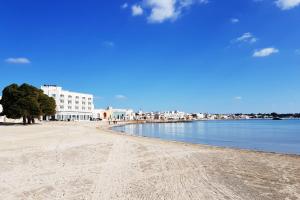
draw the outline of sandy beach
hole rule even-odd
[[[108,130],[108,126],[100,123],[52,122],[28,126],[0,126],[0,199],[8,200],[13,199],[75,199],[97,199],[101,200],[112,199],[122,200],[127,199],[162,199],[176,200],[193,199],[239,199],[248,200],[264,199],[293,200],[300,199],[300,156],[287,155],[231,149],[164,141],[157,139],[135,137],[124,135]]]

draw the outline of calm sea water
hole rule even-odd
[[[300,155],[300,120],[283,120],[279,121],[269,120],[236,120],[234,121],[199,121],[188,123],[163,123],[141,124],[126,125],[124,126],[114,128],[115,130],[124,132],[128,134],[151,137],[193,143],[213,145],[215,146],[232,147],[246,149],[258,150],[272,152],[295,154]]]

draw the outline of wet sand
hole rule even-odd
[[[85,199],[97,199],[101,200],[110,199],[168,199],[173,200],[196,199],[247,199],[251,200],[260,199],[282,199],[291,200],[300,199],[300,156],[287,155],[231,149],[164,141],[156,139],[136,137],[119,134],[109,130],[107,125],[96,123],[53,122],[30,126],[0,126],[0,199]]]

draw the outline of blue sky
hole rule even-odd
[[[57,84],[68,90],[91,93],[96,96],[95,103],[97,107],[105,107],[109,105],[116,107],[127,107],[151,111],[176,109],[186,111],[220,113],[243,112],[300,112],[300,0],[174,0],[132,0],[128,1],[72,0],[2,0],[0,4],[0,89],[11,83],[30,83],[36,86],[44,84]]]

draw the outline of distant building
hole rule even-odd
[[[54,98],[56,102],[56,114],[57,115],[53,116],[56,120],[71,121],[79,121],[90,120],[93,118],[94,106],[93,100],[93,96],[92,94],[88,94],[68,91],[62,89],[62,87],[59,87],[55,85],[45,85],[41,87],[41,88],[45,94],[49,96]]]
[[[195,116],[196,114],[196,119],[204,119],[205,118],[205,114],[201,113],[196,113]]]
[[[108,109],[95,109],[93,114],[93,118],[95,119],[102,120],[133,120],[135,116],[135,113],[130,109],[115,109],[111,107],[106,108]]]
[[[104,119],[104,115],[105,109],[94,109],[93,114],[93,120],[103,120]]]

